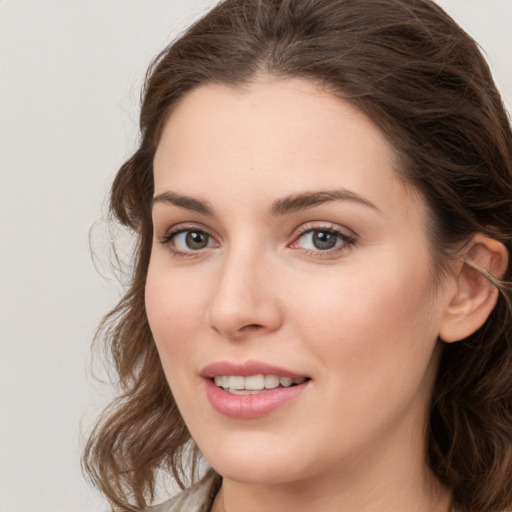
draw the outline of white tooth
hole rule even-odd
[[[279,381],[281,385],[285,387],[289,387],[292,383],[292,379],[289,377],[280,377]]]
[[[266,375],[265,378],[265,388],[267,389],[271,389],[275,388],[279,386],[279,377],[275,375]]]
[[[229,388],[228,391],[232,394],[243,395],[247,394],[246,390],[242,389],[233,389]]]
[[[261,391],[256,390],[252,390],[242,389],[243,390],[237,389],[228,389],[229,392],[233,394],[242,395],[257,394]]]
[[[276,375],[265,375],[259,374],[246,377],[240,376],[214,376],[214,381],[216,385],[236,394],[253,394],[264,389],[273,389],[279,386],[280,383],[283,387],[288,387],[294,384],[298,385],[308,380],[304,377],[295,378],[285,377],[279,377]]]
[[[216,385],[225,389],[228,387],[228,377],[226,376],[215,376],[214,379],[214,381]]]
[[[245,377],[245,389],[250,390],[260,390],[264,389],[265,385],[265,379],[263,375],[259,374],[257,375],[249,376]]]
[[[235,389],[244,389],[245,385],[245,380],[243,376],[228,376],[227,379],[226,388]]]

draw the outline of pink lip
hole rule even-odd
[[[218,376],[228,375],[237,376],[248,376],[261,374],[266,375],[277,375],[281,377],[299,378],[307,376],[286,369],[281,367],[253,360],[250,360],[243,363],[235,363],[227,361],[219,361],[206,366],[200,373],[202,377],[210,379],[217,375]]]
[[[300,396],[305,389],[310,387],[311,379],[301,384],[288,387],[280,387],[262,391],[256,394],[244,395],[232,394],[216,386],[212,379],[216,375],[230,375],[245,376],[261,374],[266,375],[276,375],[283,377],[299,378],[305,376],[289,370],[257,361],[248,361],[242,364],[220,361],[207,366],[202,370],[201,375],[204,379],[207,397],[210,403],[217,412],[228,417],[246,419],[262,417]]]

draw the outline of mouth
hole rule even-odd
[[[300,396],[306,395],[312,384],[312,378],[299,372],[264,362],[253,360],[242,362],[218,361],[204,367],[200,374],[205,384],[205,390],[207,398],[214,409],[219,413],[225,416],[237,419],[254,419],[266,416],[278,409],[298,400]]]
[[[211,379],[214,384],[221,389],[231,394],[246,395],[257,394],[278,388],[287,388],[300,385],[311,379],[307,377],[302,377],[294,378],[287,376],[281,376],[273,374],[263,375],[265,374],[257,374],[248,376],[226,375],[216,375]]]

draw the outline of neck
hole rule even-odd
[[[313,492],[310,487],[301,489],[289,487],[276,489],[272,487],[258,486],[246,486],[229,480],[224,482],[212,508],[212,512],[259,512],[263,510],[271,510],[275,512],[309,512],[313,510],[321,510],[325,512],[374,512],[378,510],[382,512],[409,512],[413,509],[417,512],[449,512],[451,508],[451,497],[449,491],[439,486],[435,491],[431,488],[420,493],[416,492],[412,493],[411,489],[403,488],[397,489],[397,494],[385,493],[378,495],[377,490],[372,488],[365,496],[351,494],[347,489],[339,488],[331,488],[325,493]]]

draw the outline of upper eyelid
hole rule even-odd
[[[310,233],[317,231],[321,232],[323,231],[332,233],[341,238],[344,243],[356,244],[357,238],[350,234],[345,233],[341,230],[333,228],[322,228],[320,227],[318,228],[307,229],[302,232],[298,233],[293,239],[289,246],[292,246],[298,242],[301,238]],[[327,252],[326,250],[321,252]]]
[[[347,227],[333,222],[321,221],[310,221],[303,224],[295,229],[292,235],[296,238],[306,233],[311,231],[322,230],[338,232],[343,235],[352,238],[359,238],[359,235],[353,230]]]
[[[205,233],[214,238],[218,238],[216,235],[212,234],[212,230],[200,223],[192,222],[175,223],[170,227],[163,230],[162,236],[167,236],[176,234],[187,231],[200,231]]]
[[[353,230],[342,225],[328,221],[315,220],[302,223],[301,225],[293,229],[288,237],[289,241],[287,243],[288,246],[296,241],[300,237],[309,232],[319,230],[338,232],[342,235],[352,239],[358,239],[359,235]],[[200,222],[186,222],[177,223],[164,230],[161,235],[156,236],[157,229],[154,235],[161,240],[170,239],[177,234],[188,231],[200,231],[205,233],[216,241],[217,243],[222,242],[222,237],[220,237],[216,231],[211,229]]]

